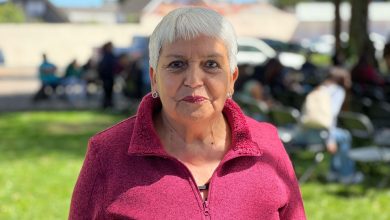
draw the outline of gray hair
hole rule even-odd
[[[167,14],[157,26],[150,37],[149,46],[149,60],[150,66],[156,70],[159,57],[162,46],[167,43],[172,43],[180,39],[189,40],[197,37],[201,35],[204,35],[221,39],[224,43],[227,49],[230,68],[231,73],[233,73],[237,65],[237,61],[236,57],[237,51],[237,41],[235,32],[231,24],[221,15],[211,9],[196,7],[185,7],[176,9]]]

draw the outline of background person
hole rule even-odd
[[[83,71],[76,60],[74,58],[68,65],[65,70],[65,74],[63,80],[62,78],[62,83],[65,87],[66,94],[67,98],[72,104],[76,104],[77,102],[84,101],[86,97],[86,82],[83,77]]]
[[[331,102],[332,124],[329,130],[329,138],[327,141],[327,149],[332,155],[330,170],[327,176],[328,181],[336,181],[349,184],[352,183],[359,183],[363,181],[363,174],[360,172],[356,172],[355,163],[348,157],[348,153],[351,147],[352,141],[350,133],[347,130],[337,127],[337,118],[340,112],[346,97],[346,92],[351,86],[351,80],[350,73],[345,69],[338,67],[334,67],[330,69],[327,79],[319,86],[323,86],[327,91],[329,93]]]
[[[372,63],[373,61],[370,62],[370,57],[366,54],[362,54],[359,59],[358,63],[352,68],[351,73],[353,84],[353,92],[358,96],[362,97],[362,96],[371,98],[375,100],[383,100],[385,99],[383,90],[384,80],[383,78],[375,68],[375,65]]]
[[[73,194],[69,219],[99,219],[118,218],[141,219],[202,219],[207,218],[222,219],[226,218],[245,219],[306,219],[299,189],[292,165],[279,138],[275,127],[266,123],[260,123],[243,115],[238,105],[231,99],[238,74],[236,57],[237,45],[234,31],[230,23],[219,14],[209,9],[192,7],[177,9],[166,15],[156,28],[150,38],[150,75],[152,92],[143,98],[136,115],[96,135],[90,140],[87,155]]]
[[[60,83],[60,79],[56,74],[57,69],[56,65],[55,65],[49,61],[46,54],[42,54],[42,62],[40,65],[38,70],[39,78],[41,82],[41,86],[37,93],[33,96],[33,101],[38,101],[43,99],[47,99],[49,96],[48,91],[55,92],[55,91],[57,87]]]
[[[387,72],[387,76],[389,76],[390,74],[390,40],[385,44],[383,54],[383,58],[385,62]]]
[[[103,84],[103,91],[102,108],[109,108],[114,106],[113,99],[113,93],[115,74],[117,66],[117,60],[113,52],[113,46],[112,42],[108,42],[103,45],[101,53],[102,53],[102,56],[98,64],[98,70],[99,76]]]

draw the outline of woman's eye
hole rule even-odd
[[[175,69],[179,69],[184,67],[185,66],[185,62],[181,61],[175,61],[171,62],[168,66],[168,68]]]
[[[209,68],[215,68],[219,67],[218,63],[214,61],[210,60],[211,61],[207,61],[205,64],[206,67]]]

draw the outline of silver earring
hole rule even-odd
[[[155,98],[159,97],[159,95],[157,91],[153,91],[152,93],[152,97]]]
[[[227,96],[228,99],[232,98],[232,96],[231,92],[229,92],[228,91]]]

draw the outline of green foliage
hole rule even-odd
[[[71,194],[85,155],[88,137],[128,116],[120,115],[112,115],[95,112],[26,112],[24,113],[14,113],[0,114],[0,219],[14,220],[55,219],[67,219]],[[301,188],[308,219],[324,220],[353,219],[359,220],[368,219],[390,219],[390,214],[387,210],[390,205],[390,188],[380,189],[364,185],[349,186],[321,183],[321,174],[327,170],[327,163],[330,157],[326,156],[326,163],[322,163],[309,183],[303,184]],[[300,154],[293,157],[298,175],[311,163],[311,154]],[[389,173],[387,169],[384,173]]]
[[[274,4],[277,6],[282,8],[295,6],[297,3],[304,2],[333,2],[333,0],[273,0]],[[350,0],[341,0],[343,2],[348,1]]]
[[[303,2],[307,2],[310,0],[274,0],[276,6],[281,7],[281,8],[294,6],[298,3]]]
[[[25,21],[25,16],[23,10],[11,3],[2,3],[4,4],[0,4],[0,23],[20,23]]]
[[[138,17],[141,15],[133,14],[128,14],[127,17],[126,21],[128,22],[126,23],[138,23],[140,22],[140,18]]]

